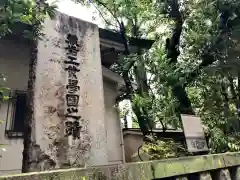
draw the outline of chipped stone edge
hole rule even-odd
[[[49,180],[57,176],[64,180],[66,179],[76,180],[81,177],[89,179],[93,179],[97,178],[101,176],[101,179],[112,179],[116,180],[129,179],[138,179],[143,180],[147,179],[160,178],[181,175],[198,172],[203,172],[211,170],[227,168],[233,166],[240,166],[240,153],[223,153],[225,154],[206,155],[202,156],[186,157],[178,158],[156,161],[151,161],[132,163],[117,165],[106,166],[86,168],[79,168],[59,170],[41,172],[29,173],[25,174],[4,176],[0,176],[0,180],[29,180],[35,177],[45,180]]]

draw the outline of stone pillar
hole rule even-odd
[[[108,161],[104,115],[103,85],[100,54],[100,49],[98,27],[95,25],[57,12],[56,18],[53,20],[46,19],[44,26],[44,38],[38,42],[38,50],[36,70],[35,92],[34,99],[34,121],[35,127],[32,136],[34,136],[36,149],[40,152],[36,155],[38,160],[33,169],[39,168],[43,170],[50,167],[41,167],[49,161],[56,168],[79,167],[87,166],[106,165]]]

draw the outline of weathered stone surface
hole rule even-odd
[[[226,166],[234,166],[236,164],[240,164],[240,160],[239,157],[238,159],[239,155],[238,153],[226,153],[225,155],[224,153],[224,157],[223,155],[225,162]]]
[[[240,159],[240,153],[230,153],[228,154],[223,154],[191,157],[183,158],[171,159],[160,161],[153,161],[145,162],[131,163],[119,165],[108,166],[104,166],[93,168],[72,169],[64,170],[57,170],[48,172],[32,173],[12,176],[0,177],[0,180],[102,180],[148,180],[168,177],[175,176],[183,177],[190,173],[201,172],[200,180],[211,180],[210,172],[215,170],[215,172],[220,172],[219,180],[230,180],[230,176],[226,166],[221,160],[226,159],[232,155],[236,158]],[[232,166],[240,166],[239,162],[236,164],[232,163]],[[220,171],[219,168],[224,169]]]
[[[43,30],[44,36],[38,43],[38,49],[36,71],[36,76],[34,98],[34,125],[31,136],[33,140],[32,144],[37,147],[33,151],[31,156],[33,160],[30,161],[32,171],[47,170],[45,169],[54,168],[83,167],[90,165],[106,165],[108,161],[106,139],[106,134],[104,116],[103,86],[100,54],[99,35],[97,26],[63,14],[57,13],[54,20],[46,19]],[[66,49],[68,45],[66,42],[68,35],[76,35],[79,46],[79,51],[76,56],[76,67],[80,70],[75,72],[76,76],[72,75],[77,78],[78,84],[73,86],[79,89],[74,93],[79,97],[77,108],[78,112],[74,111],[71,115],[82,117],[78,120],[81,126],[80,135],[80,139],[74,139],[72,135],[66,137],[64,133],[66,126],[65,121],[75,122],[72,117],[66,117],[66,114],[69,113],[66,98],[70,88],[69,84],[70,80],[70,70],[65,70],[73,66],[69,60],[69,56]]]
[[[232,180],[240,180],[240,167],[237,167],[235,179],[233,177]]]
[[[200,180],[212,180],[211,176],[209,172],[204,172],[200,173]]]
[[[219,170],[214,170],[210,172],[211,174],[212,179],[215,180],[231,180],[230,174],[228,170],[229,169],[217,169]]]
[[[220,170],[220,179],[218,180],[231,180],[230,174],[228,170],[229,169],[224,169]]]
[[[234,166],[230,167],[228,167],[228,170],[230,174],[231,180],[240,180],[240,167]]]
[[[210,170],[209,173],[212,180],[231,180],[230,174],[228,170],[229,169],[217,169],[213,170]]]
[[[206,170],[213,169],[222,168],[224,167],[224,163],[223,156],[217,155],[211,155],[207,156],[196,156],[195,158],[191,157],[189,157],[179,158],[174,161],[172,159],[160,161],[154,165],[154,169],[155,169],[154,173],[155,177],[164,176],[162,177],[167,177],[172,175],[185,174],[184,172],[190,173],[201,172],[208,171]]]

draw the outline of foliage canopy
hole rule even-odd
[[[158,1],[142,0],[94,0],[90,1],[76,0],[77,2],[86,3],[95,6],[100,15],[106,23],[106,27],[119,32],[125,41],[125,52],[117,65],[111,68],[123,76],[127,87],[125,94],[120,99],[128,99],[131,103],[133,117],[138,123],[144,134],[153,128],[153,122],[159,122],[164,129],[171,127],[181,128],[180,113],[195,114],[201,117],[204,124],[210,147],[212,152],[236,151],[240,149],[238,134],[240,130],[240,93],[239,48],[240,6],[240,2],[236,0],[189,0],[185,1],[175,0],[162,0]],[[137,54],[131,54],[129,51],[127,36],[154,39],[155,42],[149,51],[144,51],[140,48]],[[133,87],[133,83],[138,86],[135,90]],[[123,112],[129,114],[129,110]]]

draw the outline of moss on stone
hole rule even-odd
[[[191,173],[200,172],[204,172],[212,170],[221,169],[225,169],[231,166],[240,166],[240,153],[228,153],[222,154],[201,156],[178,158],[174,159],[170,159],[158,161],[150,161],[144,162],[130,163],[118,165],[106,166],[91,168],[83,168],[71,169],[59,170],[44,172],[40,172],[24,174],[16,175],[4,176],[0,177],[0,180],[105,180],[109,179],[114,180],[150,180],[150,179],[167,177],[181,175],[185,175]],[[238,174],[240,171],[238,169]],[[229,177],[229,174],[226,175]]]
[[[171,159],[163,161],[159,161],[159,162],[155,164],[155,177],[167,177],[177,175],[193,173],[198,172],[203,172],[208,170],[221,168],[225,167],[224,165],[224,161],[221,155],[206,155],[208,156],[203,156],[187,157],[183,158]],[[240,154],[239,157],[240,159]]]

